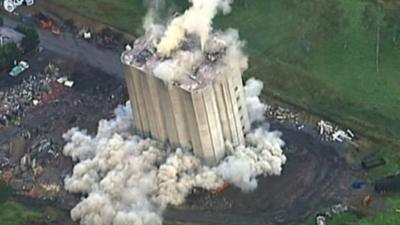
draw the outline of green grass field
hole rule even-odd
[[[13,190],[4,184],[5,183],[0,182],[0,225],[24,225],[29,222],[41,220],[43,219],[43,215],[41,213],[28,209],[20,204],[7,200],[13,192]]]
[[[7,186],[2,182],[0,180],[0,204],[6,201],[11,194],[12,194],[13,190]]]
[[[19,204],[15,202],[7,202],[0,204],[0,225],[24,225],[34,221],[39,221],[44,219],[42,214],[38,212],[30,210]]]
[[[131,33],[135,33],[140,32],[141,28],[142,19],[146,12],[141,0],[87,0],[83,1],[79,0],[52,0],[56,3],[65,6],[70,9],[81,14],[86,17],[99,21],[103,23],[108,24],[120,29]]]

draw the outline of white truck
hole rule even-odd
[[[27,4],[25,5],[30,6],[34,4],[34,0],[4,0],[3,3],[3,8],[7,11],[11,13],[18,7],[24,4]]]

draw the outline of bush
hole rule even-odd
[[[36,49],[39,44],[39,36],[35,28],[31,26],[24,24],[19,24],[16,29],[16,30],[25,35],[26,36],[22,39],[21,46],[23,48],[24,52],[25,53],[33,50]]]
[[[0,48],[0,70],[10,69],[13,65],[14,61],[15,60],[22,54],[15,43],[9,43]]]

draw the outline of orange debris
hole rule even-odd
[[[362,202],[363,205],[365,206],[369,206],[370,205],[372,201],[372,197],[370,195],[366,195],[368,196],[365,196]]]
[[[225,182],[219,187],[211,190],[211,193],[214,194],[220,193],[227,189],[229,187],[229,183],[227,182]]]

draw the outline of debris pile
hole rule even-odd
[[[343,142],[347,141],[348,142],[352,142],[355,137],[354,133],[349,129],[345,131],[341,129],[337,126],[335,126],[331,123],[323,120],[320,120],[317,124],[318,130],[319,128],[319,133],[322,137],[323,140],[328,141],[332,141]]]
[[[282,106],[275,107],[268,105],[266,109],[266,113],[268,117],[273,118],[281,122],[288,121],[298,122],[297,114],[290,110],[291,109],[280,107]]]
[[[326,225],[328,220],[333,218],[333,216],[342,214],[343,213],[348,211],[349,209],[347,205],[340,203],[330,207],[322,212],[317,214],[315,218],[315,224],[318,225]]]
[[[56,69],[51,69],[49,65],[42,73],[34,74],[23,79],[22,82],[14,86],[8,87],[4,90],[0,91],[0,126],[19,126],[20,124],[21,118],[23,118],[25,112],[34,106],[37,106],[45,96],[51,92],[54,86],[54,82],[58,79],[59,73],[51,71],[59,71]],[[73,85],[72,81],[66,80],[64,83],[65,86],[72,86]]]
[[[192,193],[188,198],[185,205],[183,207],[187,208],[185,207],[196,209],[218,209],[222,210],[229,209],[233,207],[233,202],[229,199],[224,196],[218,196],[215,194],[199,189],[195,188],[192,192]]]

